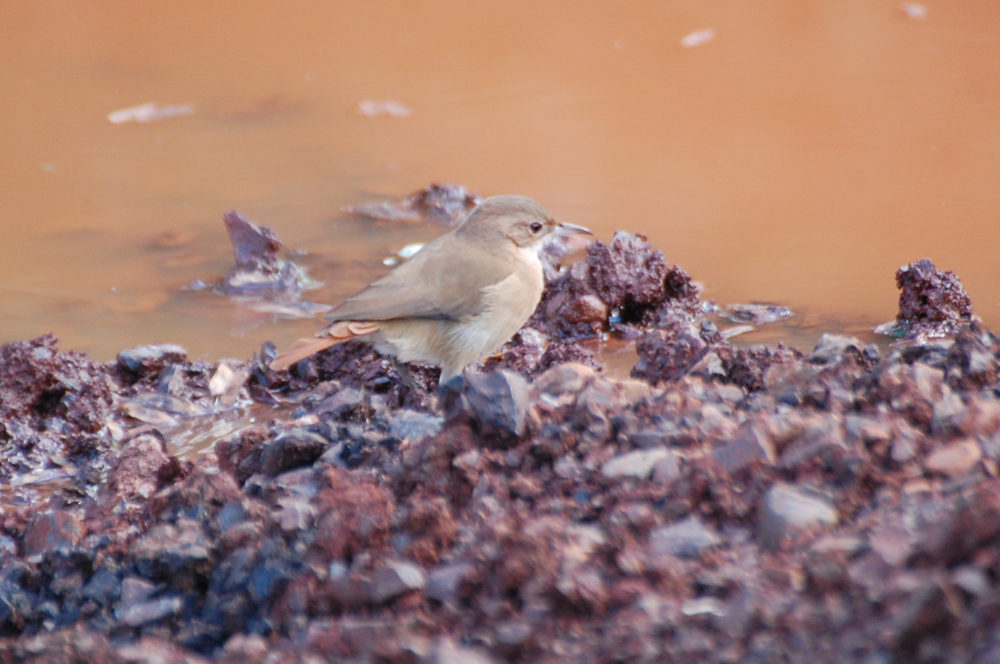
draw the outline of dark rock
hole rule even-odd
[[[91,361],[79,353],[58,351],[55,336],[46,335],[27,342],[14,342],[0,346],[0,440],[4,445],[4,454],[0,456],[0,477],[10,478],[51,469],[63,459],[81,464],[79,478],[86,484],[98,484],[106,467],[106,459],[101,455],[108,450],[110,439],[106,425],[111,412],[112,397],[106,366]]]
[[[259,269],[271,271],[277,270],[279,260],[276,254],[283,246],[273,228],[256,224],[245,218],[236,210],[225,213],[224,222],[229,238],[234,250],[237,266],[241,268]]]
[[[184,362],[187,358],[187,351],[181,346],[174,344],[160,344],[158,345],[145,345],[121,351],[116,358],[119,366],[135,374],[139,374],[152,371],[159,372],[168,366]]]
[[[518,437],[524,433],[528,414],[528,385],[524,378],[517,374],[502,369],[485,374],[473,374],[467,377],[462,399],[464,413],[478,429],[486,435],[494,434],[503,439]],[[449,419],[454,416],[449,413]]]
[[[896,272],[896,285],[900,289],[899,308],[895,323],[881,326],[875,330],[895,337],[926,338],[953,335],[972,321],[971,301],[958,278],[953,272],[937,269],[929,259],[924,258],[903,266]]]
[[[640,337],[636,344],[639,359],[631,372],[631,377],[645,379],[653,385],[677,380],[697,364],[700,359],[708,352],[709,345],[702,337],[701,328],[693,324],[684,324],[646,333]]]
[[[155,526],[132,545],[130,553],[140,574],[144,577],[170,583],[173,587],[186,591],[201,587],[210,575],[213,561],[213,546],[197,522],[190,519],[181,519],[174,525],[165,523]]]
[[[261,472],[273,476],[291,469],[311,464],[318,459],[329,446],[327,439],[320,435],[304,429],[292,429],[282,434],[265,447],[261,453]]]
[[[382,202],[362,204],[345,208],[352,213],[377,220],[410,223],[426,220],[435,221],[450,226],[456,226],[481,201],[480,197],[467,191],[461,184],[432,184],[427,187],[413,193],[398,202]]]
[[[314,284],[301,267],[291,261],[281,259],[277,254],[283,246],[273,228],[249,221],[236,210],[224,214],[224,223],[235,254],[236,264],[225,276],[218,287],[224,294],[246,298],[245,304],[253,306],[255,300],[267,300],[263,310],[269,313],[282,313],[291,317],[310,316],[329,309],[329,306],[297,301],[298,297]]]

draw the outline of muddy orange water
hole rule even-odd
[[[340,212],[345,205],[404,194],[434,181],[458,182],[483,195],[515,191],[538,198],[560,218],[590,226],[607,240],[616,228],[642,232],[704,285],[706,295],[722,303],[756,301],[788,304],[798,316],[766,334],[808,346],[823,329],[861,333],[895,314],[894,270],[923,255],[961,276],[982,319],[1000,328],[1000,3],[987,1],[910,3],[850,0],[751,2],[408,2],[33,2],[6,3],[0,28],[0,176],[0,273],[1,341],[53,331],[69,346],[105,359],[134,344],[173,341],[200,357],[245,357],[268,338],[282,344],[315,328],[313,321],[282,321],[252,313],[216,295],[181,290],[190,281],[219,279],[232,261],[220,218],[231,207],[275,228],[289,247],[309,249],[303,262],[324,284],[310,299],[334,302],[386,270],[381,261],[404,245],[439,233],[433,226],[377,227]],[[149,102],[194,111],[147,123],[109,121],[109,113]],[[362,102],[394,102],[410,114],[370,116],[358,110]]]

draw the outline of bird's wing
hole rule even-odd
[[[477,260],[472,252],[462,251],[462,247],[453,241],[442,249],[442,244],[432,241],[406,262],[336,307],[326,315],[326,320],[337,321],[353,320],[362,321],[382,321],[401,318],[417,318],[447,320],[456,320],[477,313],[481,289],[503,280],[514,270],[513,266],[505,260],[483,260],[481,253]]]

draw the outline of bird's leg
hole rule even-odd
[[[408,367],[405,363],[399,361],[395,358],[391,358],[391,364],[400,377],[404,386],[411,392],[418,392],[418,387]]]

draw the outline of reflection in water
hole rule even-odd
[[[503,7],[445,2],[302,3],[293,12],[275,5],[172,5],[18,3],[8,8],[0,51],[7,73],[0,117],[4,187],[0,265],[4,341],[54,330],[67,345],[107,358],[127,346],[171,340],[204,357],[245,357],[268,338],[281,345],[314,329],[314,321],[280,322],[207,293],[182,290],[195,279],[218,280],[232,263],[221,215],[232,208],[275,228],[288,246],[309,250],[299,260],[325,285],[310,298],[334,303],[383,272],[382,260],[443,230],[435,225],[377,226],[341,211],[346,206],[406,193],[435,181],[461,182],[480,195],[513,192],[535,197],[561,218],[593,228],[606,240],[617,227],[645,233],[721,302],[767,301],[789,306],[798,314],[782,329],[790,340],[810,344],[822,329],[865,330],[895,315],[894,269],[924,255],[961,276],[979,315],[995,328],[1000,321],[1000,285],[995,258],[1000,142],[1000,42],[994,34],[1000,7],[987,3],[906,7],[857,0],[714,5],[692,1],[631,3],[628,12],[605,2],[504,3]],[[112,123],[108,114],[125,109],[187,108],[194,110],[149,122]],[[682,39],[711,34],[686,48]]]

